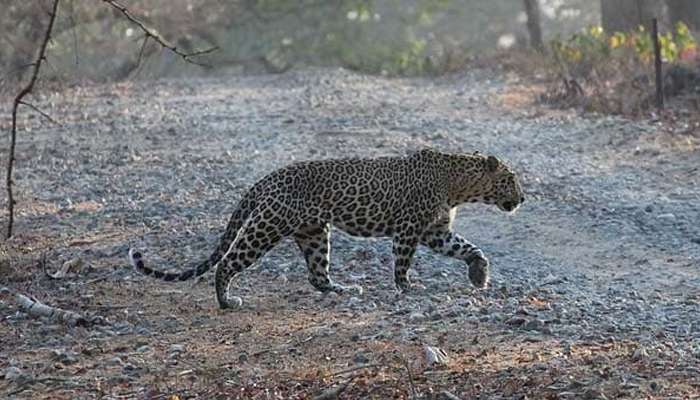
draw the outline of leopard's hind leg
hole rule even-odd
[[[261,211],[254,211],[245,222],[232,241],[228,250],[218,264],[215,278],[216,294],[220,308],[225,309],[239,306],[238,302],[231,301],[229,294],[230,283],[236,274],[253,264],[261,257],[276,245],[285,236],[289,235],[291,231],[289,227],[283,227],[270,222],[269,218],[262,217],[269,214],[272,210],[266,209]],[[273,218],[279,222],[281,218]]]
[[[222,235],[216,249],[211,255],[208,260],[209,266],[214,266],[223,258],[251,213],[255,203],[250,197],[253,197],[247,192],[232,214],[229,220],[225,231]]]
[[[307,226],[294,233],[294,239],[305,258],[308,269],[308,278],[310,283],[319,291],[326,293],[332,291],[340,294],[347,291],[352,290],[361,295],[363,291],[361,286],[356,285],[350,286],[346,286],[333,282],[329,276],[330,256],[330,228],[328,224]]]

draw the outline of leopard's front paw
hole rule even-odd
[[[405,293],[409,291],[410,291],[412,285],[408,279],[396,279],[395,282],[397,290],[401,293]]]
[[[479,257],[473,260],[469,265],[469,276],[470,280],[474,286],[481,289],[485,288],[488,284],[489,278],[489,263],[488,259]]]
[[[226,296],[226,298],[225,299],[221,299],[218,301],[219,305],[220,310],[228,310],[241,308],[243,304],[243,300],[241,297],[235,296]]]
[[[362,286],[358,285],[341,285],[337,283],[332,283],[331,286],[330,291],[334,292],[340,295],[347,293],[353,293],[356,295],[361,296],[364,291]]]

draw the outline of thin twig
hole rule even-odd
[[[252,354],[253,357],[256,357],[266,353],[271,352],[279,351],[289,349],[290,345],[294,345],[294,344],[298,346],[314,339],[315,337],[313,334],[305,339],[295,343],[293,339],[289,341],[282,345],[260,350]]]
[[[378,368],[383,366],[383,364],[364,364],[336,372],[333,373],[327,376],[330,377],[328,378],[333,377],[345,374],[359,370],[363,369]]]
[[[30,388],[30,386],[37,383],[41,383],[49,381],[61,382],[65,382],[69,381],[69,378],[55,377],[45,377],[39,378],[30,380],[30,381],[23,384],[17,389],[7,394],[8,397],[10,397],[20,393]]]
[[[105,274],[101,276],[81,283],[81,284],[85,285],[89,285],[106,280],[116,275],[120,271],[116,270],[115,271]]]
[[[56,279],[48,272],[47,265],[48,265],[47,260],[47,253],[43,251],[39,260],[39,265],[43,271],[44,275],[50,279]]]
[[[399,355],[397,355],[398,358],[402,363],[407,372],[409,384],[411,389],[412,397],[413,398],[417,398],[418,396],[415,386],[411,371],[410,372],[410,367],[406,359]]]
[[[144,52],[146,46],[149,38],[150,37],[147,33],[144,37],[139,53],[137,60],[137,66],[138,68],[141,64],[141,62]]]
[[[54,75],[55,76],[59,76],[64,75],[61,70],[60,70],[53,64],[52,63],[50,59],[47,54],[44,60],[45,64],[50,68]],[[53,41],[51,38],[50,42],[53,43]]]
[[[143,31],[146,36],[145,40],[152,37],[159,45],[173,52],[187,62],[204,67],[212,67],[210,65],[193,60],[192,58],[210,53],[218,50],[218,46],[213,47],[189,53],[184,52],[180,50],[174,45],[169,42],[156,31],[148,27],[140,20],[136,17],[124,6],[114,0],[102,0],[116,9],[120,12],[130,21],[139,27]]]
[[[0,79],[3,79],[8,78],[12,75],[23,69],[31,67],[35,65],[35,62],[29,62],[31,63],[26,63],[9,69],[9,70],[5,71]]]
[[[75,20],[75,6],[73,1],[71,1],[70,4],[71,9],[69,15],[69,19],[72,26],[73,45],[74,49],[75,62],[75,66],[78,67],[79,63],[78,41],[77,28],[77,24]]]
[[[63,126],[62,125],[51,117],[51,116],[32,104],[24,101],[20,101],[20,104],[24,105],[32,109],[39,114],[51,122],[59,126]]]
[[[336,400],[348,387],[358,376],[353,376],[348,380],[344,383],[334,388],[328,389],[317,395],[312,398],[312,400]]]
[[[19,93],[15,98],[13,104],[12,117],[11,140],[7,168],[6,182],[8,197],[8,213],[9,215],[6,236],[9,239],[12,235],[12,231],[14,220],[14,207],[15,203],[12,188],[13,181],[12,176],[15,158],[15,154],[17,130],[17,112],[23,98],[32,91],[37,80],[42,62],[46,59],[45,56],[47,46],[50,39],[57,13],[59,0],[54,0],[49,22],[47,29],[36,60],[31,78],[29,82]]]

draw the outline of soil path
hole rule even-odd
[[[0,396],[23,398],[164,398],[175,393],[183,398],[303,398],[352,379],[343,398],[440,398],[448,392],[460,398],[700,398],[700,154],[697,136],[667,132],[652,122],[634,122],[608,116],[584,117],[534,106],[530,87],[516,78],[481,70],[441,79],[394,79],[367,77],[340,70],[310,70],[276,75],[122,84],[75,89],[38,100],[39,105],[62,123],[60,128],[31,117],[17,147],[18,233],[5,247],[0,272],[3,284],[51,304],[108,318],[108,326],[72,329],[33,319],[18,311],[11,297],[1,300]],[[210,276],[200,283],[162,283],[135,274],[125,263],[129,246],[141,247],[152,264],[181,269],[208,255],[241,193],[264,174],[296,160],[404,154],[427,145],[452,152],[477,150],[504,158],[519,172],[528,200],[514,216],[483,205],[462,207],[455,228],[483,248],[492,263],[492,285],[485,291],[472,290],[463,264],[420,249],[411,276],[418,289],[402,297],[393,291],[389,242],[381,239],[359,240],[334,231],[331,274],[340,282],[363,285],[364,296],[320,296],[307,284],[303,260],[291,242],[285,242],[239,278],[237,293],[245,299],[244,309],[232,313],[216,310]],[[75,279],[49,280],[36,264],[43,251],[50,269],[77,258],[88,264]],[[426,365],[425,345],[442,347],[451,358],[445,366]],[[3,109],[2,130],[9,124]]]

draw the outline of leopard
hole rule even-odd
[[[231,216],[215,250],[208,258],[180,272],[170,272],[147,266],[140,251],[130,248],[128,257],[132,266],[141,273],[166,281],[182,281],[201,276],[214,267],[216,299],[221,309],[237,308],[242,304],[242,299],[229,293],[232,280],[239,273],[252,265],[285,238],[292,238],[305,260],[310,284],[319,292],[343,294],[351,288],[336,282],[330,278],[330,239],[331,227],[359,237],[380,237],[392,239],[394,283],[399,293],[406,293],[411,287],[408,273],[418,245],[424,246],[442,255],[460,260],[468,266],[468,278],[477,289],[486,288],[489,282],[490,262],[481,249],[453,230],[457,207],[467,203],[493,205],[506,213],[514,213],[526,199],[518,177],[508,165],[495,156],[477,152],[455,153],[425,148],[402,156],[314,160],[295,162],[270,173],[259,180],[243,194]]]

